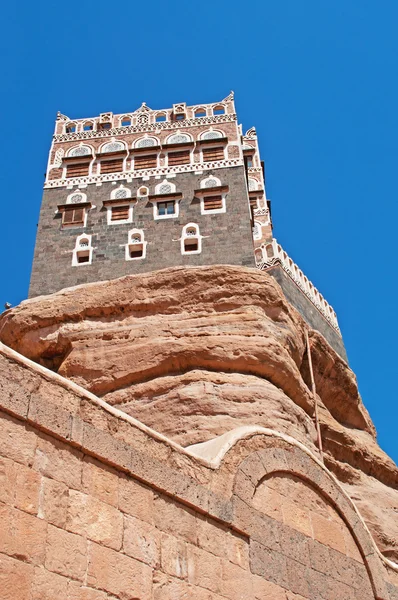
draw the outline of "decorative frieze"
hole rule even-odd
[[[171,122],[167,121],[149,124],[145,123],[96,131],[92,130],[77,132],[57,134],[53,136],[53,142],[68,142],[76,140],[80,140],[115,136],[134,133],[159,131],[163,129],[184,129],[188,127],[193,126],[217,124],[222,123],[233,122],[237,120],[237,116],[234,112],[233,114],[228,114],[202,117],[195,119],[187,119],[180,121]]]
[[[256,267],[262,270],[266,270],[271,267],[280,265],[306,296],[322,314],[333,328],[341,335],[335,311],[333,309],[323,297],[317,289],[308,279],[300,269],[277,242],[274,238],[273,241],[263,245],[259,249],[262,253],[262,258],[260,261],[256,256]]]
[[[48,180],[44,186],[45,189],[68,186],[84,185],[96,183],[129,179],[138,179],[144,177],[148,177],[165,176],[171,174],[201,171],[205,171],[230,167],[243,166],[243,161],[240,159],[229,159],[225,160],[201,163],[194,163],[171,166],[166,166],[154,169],[142,169],[135,171],[122,172],[116,173],[104,173],[96,175],[91,175],[79,177]]]

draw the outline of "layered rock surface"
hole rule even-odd
[[[81,385],[132,416],[185,446],[208,440],[241,425],[259,425],[289,434],[317,453],[305,334],[308,327],[296,310],[287,302],[278,284],[265,273],[242,267],[215,266],[194,268],[180,267],[67,289],[52,295],[29,300],[4,314],[0,320],[0,339],[15,350]],[[354,374],[318,332],[309,331],[326,463],[356,502],[383,552],[390,558],[398,561],[398,469],[377,444],[374,427],[359,395]]]

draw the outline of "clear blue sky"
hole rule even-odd
[[[398,462],[398,406],[395,379],[397,372],[397,240],[398,86],[397,1],[341,0],[282,0],[169,2],[136,2],[70,1],[66,3],[21,1],[2,5],[2,93],[0,97],[2,129],[1,164],[2,213],[0,307],[6,300],[17,305],[27,294],[44,174],[57,109],[73,118],[96,115],[107,110],[116,113],[134,110],[144,100],[152,108],[163,108],[183,100],[189,104],[217,101],[234,89],[239,117],[245,129],[256,125],[267,175],[267,193],[272,202],[275,236],[337,311],[351,366],[356,373],[363,399],[376,425],[381,446]]]

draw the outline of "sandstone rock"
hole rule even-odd
[[[307,326],[299,314],[286,300],[278,284],[264,272],[241,267],[213,266],[192,268],[180,267],[62,290],[55,294],[26,301],[0,317],[0,340],[19,352],[73,380],[110,403],[185,446],[205,441],[241,425],[259,425],[290,434],[316,452],[316,438],[313,417],[314,404],[311,392],[305,337]],[[356,501],[383,551],[391,558],[398,559],[397,538],[398,472],[396,466],[377,445],[374,427],[359,395],[354,374],[318,332],[309,331],[315,381],[319,398],[321,427],[327,466],[333,471]],[[105,481],[96,481],[94,472],[88,472],[84,484],[96,488],[98,497],[116,503]],[[61,460],[54,456],[54,465],[42,465],[41,471],[47,475]],[[66,483],[72,475],[66,465],[62,465]],[[41,461],[39,448],[36,460]]]

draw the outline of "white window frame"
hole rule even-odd
[[[181,239],[181,254],[184,255],[200,254],[202,251],[202,237],[200,233],[200,229],[198,224],[194,223],[189,223],[183,227]],[[185,239],[197,239],[198,243],[198,249],[193,251],[185,251]],[[190,228],[195,228],[196,232],[196,236],[188,236],[186,232]]]
[[[90,235],[83,234],[79,235],[76,239],[75,247],[73,251],[72,258],[72,266],[77,267],[81,267],[93,264],[92,263],[93,253],[93,249],[91,244],[91,240],[92,236]],[[87,252],[88,250],[89,256],[89,261],[81,263],[78,262],[78,257],[79,253],[83,252]],[[88,246],[80,247],[80,241],[82,238],[88,240]]]
[[[133,219],[133,206],[131,198],[126,198],[124,199],[120,199],[120,202],[107,205],[107,225],[120,225],[128,223],[132,223]],[[127,219],[119,220],[112,220],[112,209],[118,207],[127,206],[125,205],[129,205],[129,215]]]
[[[210,193],[201,195],[200,201],[201,211],[201,215],[206,215],[217,214],[226,213],[226,193],[217,194],[216,192],[208,192]],[[204,201],[206,196],[210,196],[212,195],[221,195],[222,199],[222,208],[218,209],[205,210],[204,205],[205,207],[205,203]]]
[[[84,220],[83,224],[75,224],[73,223],[69,224],[63,224],[61,219],[61,230],[79,229],[86,228],[87,225],[88,213],[90,207],[83,207],[84,215]],[[76,203],[78,204],[69,204],[68,207],[74,207],[78,208],[80,203]],[[65,211],[62,211],[61,210],[61,215],[63,219],[63,215],[62,213]]]
[[[176,199],[170,200],[160,198],[157,200],[153,200],[153,212],[154,220],[158,220],[174,218],[178,218],[179,216],[179,204],[180,200]],[[161,215],[158,214],[158,203],[170,202],[173,201],[175,206],[175,213],[171,214]]]
[[[163,181],[156,185],[155,190],[155,194],[163,194],[160,191],[161,186],[165,185],[169,185],[171,188],[170,194],[171,193],[175,193],[176,191],[176,186],[174,183],[170,182],[166,179],[163,180]]]
[[[125,260],[128,261],[138,260],[142,260],[146,258],[146,252],[147,242],[145,238],[143,230],[137,229],[133,229],[128,232],[128,241],[125,247]],[[133,235],[138,233],[141,237],[141,241],[143,253],[141,257],[130,257],[130,247],[136,245],[131,242]]]

